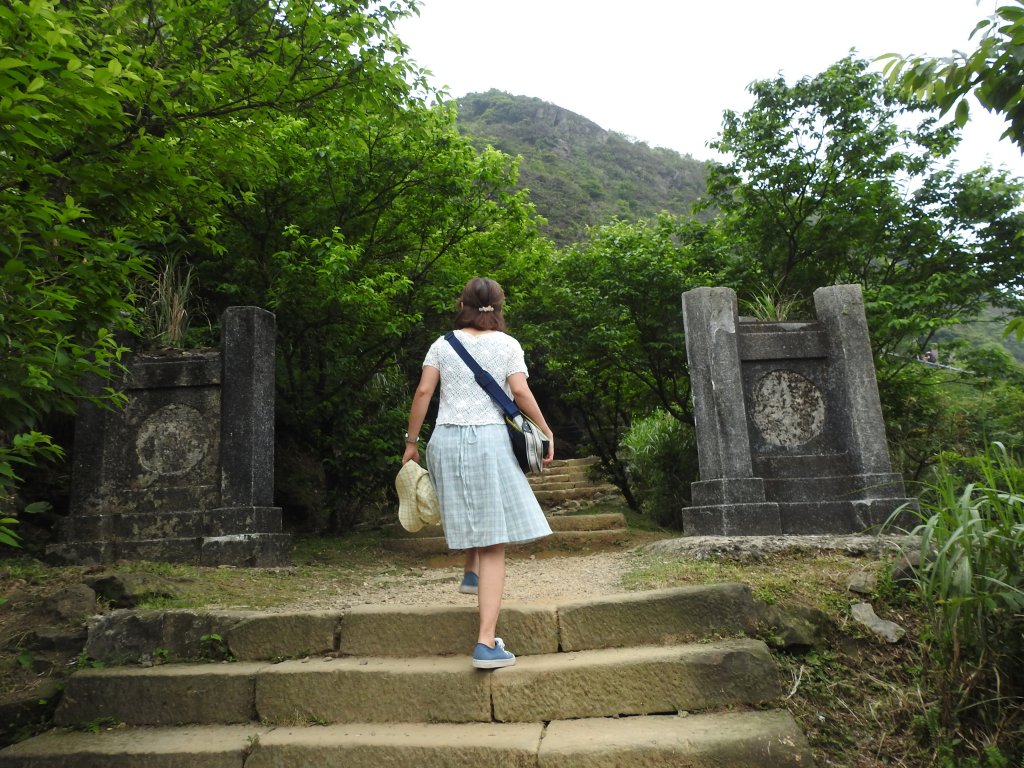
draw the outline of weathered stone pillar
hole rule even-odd
[[[221,441],[222,449],[221,474],[221,502],[227,506],[270,506],[273,502],[274,476],[274,358],[276,326],[274,314],[257,307],[232,307],[225,311],[221,319],[223,356]]]
[[[841,285],[817,289],[813,295],[817,318],[823,327],[829,346],[828,352],[839,393],[846,403],[845,412],[850,454],[857,472],[867,474],[891,472],[891,467],[861,289],[859,285]]]
[[[727,288],[700,288],[683,294],[683,307],[687,351],[693,397],[701,481],[691,484],[693,506],[687,509],[687,532],[691,534],[744,532],[770,534],[781,532],[777,505],[767,503],[763,480],[754,476],[741,373],[738,339],[738,317],[735,293]]]

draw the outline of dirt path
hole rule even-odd
[[[504,599],[506,603],[531,602],[563,602],[604,594],[623,593],[622,576],[634,567],[642,556],[639,549],[588,554],[539,555],[531,557],[508,557]],[[344,588],[330,584],[323,584],[315,594],[307,594],[302,599],[277,607],[274,611],[331,610],[366,604],[415,605],[476,605],[476,596],[460,594],[457,589],[462,576],[462,568],[458,558],[445,558],[429,563],[430,567],[387,570],[364,580],[361,586]]]
[[[511,554],[507,561],[507,573],[504,599],[505,603],[562,603],[595,596],[626,592],[622,578],[628,573],[663,559],[686,558],[696,560],[720,557],[727,560],[757,562],[769,554],[787,551],[838,552],[855,558],[874,557],[913,545],[908,537],[834,536],[679,537],[645,542],[628,549],[605,550],[587,554],[552,552],[531,556]],[[434,558],[420,567],[400,567],[383,563],[381,570],[365,577],[359,586],[324,583],[302,598],[271,609],[275,611],[334,610],[366,604],[413,605],[476,605],[476,596],[459,594],[457,588],[462,576],[461,559],[455,556]]]

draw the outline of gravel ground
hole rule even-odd
[[[635,550],[587,554],[540,555],[528,557],[510,556],[507,561],[504,603],[561,603],[589,597],[624,592],[621,582],[623,574],[634,568],[639,556]],[[476,596],[458,593],[458,586],[462,577],[462,568],[457,558],[451,558],[450,563],[439,567],[403,569],[399,571],[392,569],[365,579],[360,587],[343,589],[326,585],[322,592],[305,595],[302,600],[274,610],[332,610],[366,604],[382,605],[476,605]]]
[[[770,553],[838,551],[853,557],[875,557],[904,548],[912,548],[913,540],[907,537],[843,536],[750,536],[746,537],[682,537],[661,540],[630,549],[587,554],[551,553],[526,557],[509,555],[504,603],[559,603],[624,592],[622,576],[655,558],[680,557],[698,560],[716,557],[754,563]],[[330,610],[366,604],[415,605],[476,605],[476,596],[460,594],[457,590],[463,572],[458,558],[452,558],[438,567],[423,568],[386,569],[380,574],[367,577],[361,587],[344,590],[325,585],[322,591],[279,609],[284,610]]]

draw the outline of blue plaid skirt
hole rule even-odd
[[[439,425],[432,432],[426,451],[427,466],[439,497],[443,527],[449,549],[463,549],[501,544],[529,542],[550,534],[551,530],[530,485],[514,457],[506,428],[502,424],[473,426]]]

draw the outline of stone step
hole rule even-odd
[[[0,768],[177,768],[186,765],[193,768],[319,768],[333,764],[353,768],[476,768],[481,765],[498,765],[513,768],[633,768],[657,766],[687,766],[691,768],[728,768],[813,766],[813,759],[804,737],[788,711],[770,710],[713,714],[585,719],[551,723],[509,724],[489,723],[453,724],[413,723],[383,727],[378,724],[354,724],[298,728],[275,728],[256,725],[176,728],[120,728],[91,733],[56,730],[0,752]]]
[[[584,479],[566,479],[557,481],[547,481],[543,483],[534,484],[533,487],[535,494],[547,491],[563,491],[586,490],[598,489],[602,492],[612,492],[617,490],[616,486],[603,482],[595,482]]]
[[[54,720],[58,726],[79,726],[102,719],[134,726],[225,725],[258,722],[289,726],[314,723],[499,722],[533,722],[594,717],[657,714],[763,705],[781,695],[781,683],[766,645],[760,640],[744,638],[707,643],[594,650],[522,656],[514,666],[488,673],[473,669],[468,655],[391,658],[361,656],[313,658],[273,663],[170,664],[146,668],[125,667],[81,670],[68,680]]]
[[[765,643],[753,638],[761,611],[745,584],[721,584],[609,596],[557,604],[506,605],[498,631],[519,657],[515,666],[488,672],[473,669],[467,657],[476,631],[476,607],[363,606],[338,612],[271,614],[248,612],[113,612],[92,625],[88,649],[125,657],[163,647],[171,658],[192,651],[213,632],[239,662],[82,669],[68,680],[57,714],[57,725],[89,725],[89,732],[61,728],[0,751],[0,768],[281,768],[321,768],[326,765],[448,767],[491,765],[555,768],[662,766],[721,767],[814,765],[805,739],[789,713],[767,709],[782,693],[782,682]],[[247,660],[317,652],[324,654],[280,662]]]
[[[341,611],[279,613],[175,610],[143,612],[122,610],[103,615],[91,625],[85,651],[90,658],[109,666],[149,658],[158,647],[173,661],[199,658],[204,654],[203,638],[220,637],[226,653],[242,663],[328,654],[352,656],[403,657],[468,654],[477,630],[477,606],[438,606],[364,605]],[[568,651],[692,642],[715,636],[755,635],[761,613],[749,587],[738,583],[724,583],[619,594],[556,604],[504,603],[498,632],[519,657]]]
[[[548,470],[540,475],[532,475],[528,478],[531,485],[536,487],[545,485],[552,482],[562,482],[571,481],[583,483],[605,482],[601,477],[592,475],[590,467],[579,467],[575,468],[564,468],[552,471]]]
[[[290,534],[276,533],[242,533],[230,535],[180,538],[173,537],[131,540],[75,541],[63,541],[47,545],[46,556],[54,562],[74,564],[87,563],[111,563],[121,560],[133,560],[184,563],[203,566],[213,566],[227,564],[243,567],[276,567],[288,562],[292,542]]]
[[[814,760],[804,736],[790,714],[784,711],[738,712],[682,717],[632,717],[609,720],[580,720],[551,723],[545,731],[538,757],[538,768],[657,768],[675,766],[690,768],[772,768],[802,766],[813,768]]]
[[[625,516],[621,513],[597,513],[595,514],[561,515],[548,516],[548,521],[553,531],[586,531],[609,530],[623,530],[627,528]]]
[[[542,474],[529,475],[528,478],[531,484],[544,482],[551,478],[567,477],[577,479],[586,479],[590,477],[591,470],[598,462],[596,457],[585,459],[556,460],[544,470]]]
[[[528,480],[532,486],[543,485],[550,482],[561,482],[572,480],[583,482],[588,482],[592,481],[589,466],[582,466],[578,467],[563,467],[553,469],[549,468],[539,475],[529,475]]]
[[[764,483],[766,498],[770,501],[781,503],[801,503],[871,498],[873,499],[901,497],[905,495],[902,478],[899,474],[888,473],[884,474],[862,474],[833,477],[799,477],[765,478]]]
[[[589,467],[599,463],[599,459],[595,456],[587,457],[567,459],[555,459],[549,467],[553,469],[564,468]]]
[[[571,489],[553,490],[536,490],[535,495],[539,503],[543,506],[548,506],[571,500],[591,499],[607,494],[619,492],[618,488],[610,484],[600,484],[598,485],[583,486]]]

